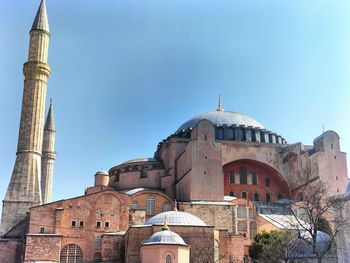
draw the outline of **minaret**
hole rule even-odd
[[[47,203],[51,201],[52,187],[52,183],[54,171],[54,162],[56,158],[55,147],[55,127],[53,110],[52,99],[50,99],[50,105],[49,109],[44,128],[43,143],[41,163],[41,180],[42,200],[42,204]]]
[[[42,0],[38,10],[30,32],[30,38],[28,60],[23,67],[24,78],[25,76],[18,144],[14,169],[12,175],[3,203],[1,227],[4,232],[8,230],[22,219],[33,205],[41,204],[41,160],[43,136],[47,81],[50,74],[50,66],[47,64],[49,39],[50,35],[47,15],[46,10],[45,1]]]

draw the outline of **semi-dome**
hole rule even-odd
[[[177,132],[179,132],[187,129],[191,129],[197,125],[201,120],[208,120],[216,126],[237,126],[252,127],[262,129],[264,129],[264,126],[254,119],[244,114],[236,112],[228,111],[210,111],[212,112],[207,112],[199,114],[195,116],[181,125]]]
[[[187,245],[181,237],[177,234],[167,229],[168,230],[163,230],[154,234],[148,239],[143,243],[148,245],[153,244],[169,244],[184,245],[186,246]]]
[[[199,218],[191,214],[185,212],[175,211],[167,211],[169,212],[164,212],[156,215],[149,219],[145,224],[148,225],[162,225],[166,219],[169,225],[180,225],[201,226],[206,226],[206,224]]]

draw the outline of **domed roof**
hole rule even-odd
[[[307,257],[311,257],[315,256],[311,245],[307,240],[311,240],[312,238],[310,234],[311,233],[306,232],[302,233],[301,232],[302,238],[295,238],[290,244],[288,249],[285,255],[289,258]],[[331,240],[330,236],[326,233],[321,231],[317,231],[316,240],[316,248],[319,253],[323,253],[327,251],[328,247],[331,242]]]
[[[150,158],[144,157],[143,158],[139,158],[130,160],[127,161],[122,163],[123,164],[128,164],[142,162],[156,162],[160,161],[154,158]]]
[[[145,244],[172,244],[183,245],[187,245],[181,237],[177,234],[169,230],[163,230],[154,234],[148,239],[143,243]]]
[[[102,169],[102,170],[97,171],[95,175],[96,176],[100,174],[105,175],[109,175],[108,172]]]
[[[201,120],[207,120],[217,126],[221,126],[225,125],[230,126],[234,125],[238,126],[242,125],[246,127],[251,126],[257,128],[264,129],[264,126],[254,119],[248,116],[241,113],[234,112],[228,111],[221,111],[217,110],[217,111],[206,112],[195,116],[181,125],[177,132],[195,127]]]
[[[206,224],[199,218],[191,214],[185,212],[175,211],[167,211],[169,212],[164,212],[156,215],[149,219],[145,224],[148,225],[162,225],[166,218],[169,225],[180,225],[201,226],[206,226]]]

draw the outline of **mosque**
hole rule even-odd
[[[96,173],[94,185],[86,189],[84,195],[51,202],[52,179],[54,174],[55,149],[55,126],[52,100],[44,122],[47,81],[51,72],[47,62],[50,33],[45,4],[42,0],[30,32],[30,44],[28,60],[24,65],[25,79],[17,155],[13,173],[3,203],[1,223],[0,262],[59,262],[64,263],[95,262],[164,263],[183,262],[232,262],[236,260],[248,260],[249,248],[257,232],[288,228],[279,221],[288,215],[286,204],[301,197],[298,187],[302,179],[308,176],[307,180],[320,180],[327,185],[330,195],[345,194],[348,182],[346,154],[340,150],[339,135],[333,131],[326,131],[314,139],[313,146],[300,143],[289,143],[279,134],[266,128],[259,122],[245,114],[224,110],[220,97],[217,109],[197,115],[186,121],[173,133],[159,143],[153,157],[130,160],[114,166],[107,171],[101,170]],[[313,172],[306,174],[306,170]]]

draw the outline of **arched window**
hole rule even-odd
[[[259,193],[254,193],[253,200],[255,201],[259,201],[260,197],[259,199]]]
[[[257,185],[258,183],[257,176],[256,172],[253,172],[252,175],[252,183],[253,185]]]
[[[235,196],[234,192],[232,191],[230,191],[229,195],[233,197]]]
[[[132,201],[131,205],[131,209],[135,210],[139,208],[139,205],[137,201]]]
[[[247,171],[245,167],[241,167],[240,170],[240,184],[247,184]]]
[[[152,196],[148,196],[146,202],[146,215],[151,216],[155,215],[155,198]]]
[[[172,259],[170,255],[168,255],[167,254],[165,263],[172,263]]]
[[[265,186],[269,187],[270,185],[270,180],[267,176],[265,179]]]
[[[271,196],[268,192],[266,195],[266,202],[271,202]]]
[[[242,200],[243,199],[247,199],[248,197],[248,196],[247,192],[242,192],[241,195]]]
[[[82,263],[83,253],[80,247],[74,244],[68,244],[70,245],[66,245],[61,251],[60,256],[60,263]]]
[[[171,208],[169,202],[164,202],[162,206],[162,212],[166,212],[171,210]]]
[[[230,184],[235,184],[235,175],[234,171],[230,171],[229,174],[229,178]]]

